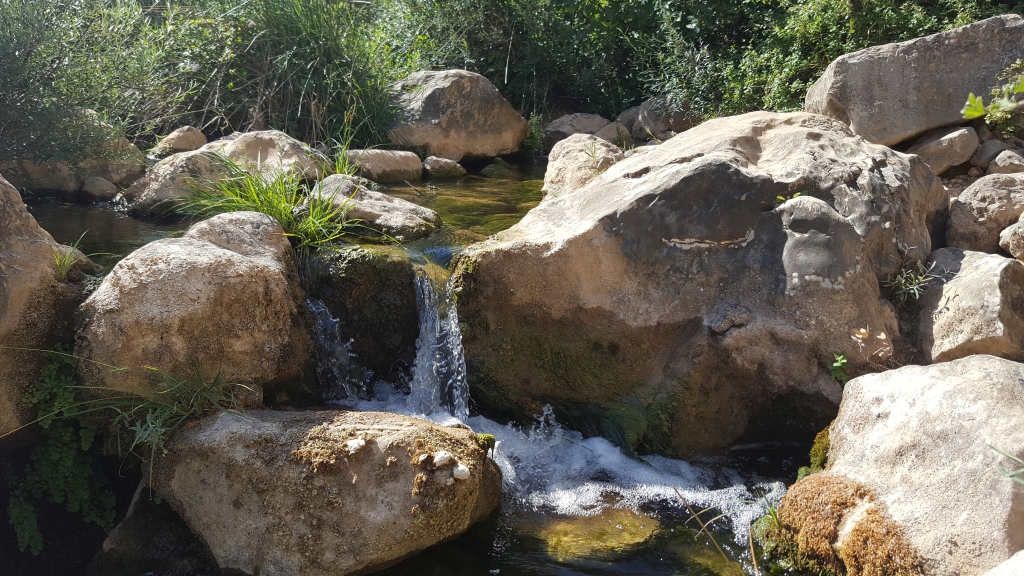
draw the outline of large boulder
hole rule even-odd
[[[629,149],[633,144],[633,139],[628,128],[624,125],[618,122],[612,122],[593,135],[599,138],[605,140],[623,149]]]
[[[405,240],[413,240],[425,237],[442,225],[441,217],[432,210],[418,205],[357,184],[358,178],[347,175],[332,175],[320,182],[310,194],[314,197],[328,199],[334,202],[337,207],[344,212],[346,218],[361,221],[362,225],[393,237]]]
[[[512,107],[489,81],[481,75],[463,70],[419,71],[394,86],[394,98],[400,110],[400,122],[389,133],[390,141],[401,146],[423,147],[429,155],[460,161],[464,159],[485,159],[516,152],[529,133],[529,124]]]
[[[592,135],[582,134],[574,134],[554,145],[549,157],[544,180],[543,190],[556,195],[572,192],[581,188],[616,163],[624,158],[622,151],[614,144]]]
[[[275,412],[259,411],[236,415],[228,413],[209,417],[194,427],[180,430],[169,442],[167,455],[158,459],[153,476],[154,487],[207,543],[221,568],[265,576],[339,576],[381,569],[432,545],[458,535],[497,508],[501,497],[501,475],[471,431],[461,428],[444,428],[429,422],[392,414],[367,412]]]
[[[1024,263],[1003,256],[950,248],[936,250],[931,256],[932,272],[938,277],[922,296],[919,326],[919,341],[927,359],[933,362],[943,362],[975,354],[988,354],[1016,360],[1024,360]]]
[[[595,134],[610,124],[610,121],[596,114],[576,113],[559,117],[544,128],[543,139],[544,150],[550,151],[554,145],[574,134]]]
[[[46,357],[30,350],[44,350],[70,339],[74,311],[82,300],[82,287],[58,277],[53,253],[69,249],[59,247],[48,232],[42,229],[26,208],[19,193],[0,176],[0,435],[6,434],[29,422],[33,416],[29,406],[24,401],[25,390],[37,379]]]
[[[221,156],[235,163],[267,174],[288,173],[300,179],[312,181],[322,178],[331,172],[330,164],[326,157],[303,143],[279,131],[271,130],[238,134],[209,143],[194,151],[174,154],[160,161],[145,176],[123,191],[119,198],[127,204],[131,212],[139,214],[159,214],[171,210],[193,191],[193,185],[221,178],[227,174],[227,168],[221,160]]]
[[[89,178],[102,178],[120,187],[126,187],[144,175],[146,167],[145,157],[136,146],[122,136],[113,139],[103,145],[97,153],[86,158],[75,167],[58,161],[44,162],[16,161],[0,163],[0,172],[14,187],[42,193],[58,193],[64,198],[75,199],[77,193]]]
[[[997,75],[1024,55],[1024,18],[1010,14],[986,19],[957,29],[903,42],[875,46],[841,56],[830,64],[822,76],[808,90],[804,105],[806,111],[827,115],[847,123],[854,133],[873,143],[892,145],[931,129],[964,122],[961,111],[969,93],[985,96],[998,84]]]
[[[197,150],[207,144],[207,138],[200,130],[191,126],[184,126],[173,131],[161,140],[150,152],[151,155],[162,158],[172,154]]]
[[[951,205],[947,233],[947,242],[949,246],[980,252],[995,253],[999,251],[1000,232],[1017,221],[1024,210],[1024,174],[999,174],[982,177],[962,192]]]
[[[459,317],[467,326],[464,343],[475,399],[524,420],[550,403],[562,421],[633,447],[683,456],[718,451],[743,438],[785,435],[787,423],[801,422],[800,436],[832,418],[842,390],[828,375],[834,354],[845,353],[852,367],[859,370],[888,357],[898,334],[893,306],[880,298],[879,279],[899,268],[906,257],[924,259],[944,218],[945,194],[940,182],[918,156],[904,155],[855,137],[843,123],[818,115],[758,113],[712,120],[647,151],[620,161],[578,191],[557,197],[549,195],[517,225],[467,250],[458,265]]]
[[[423,165],[419,157],[414,153],[406,151],[373,149],[365,150],[349,150],[345,153],[348,160],[357,170],[359,176],[378,183],[399,182],[408,180],[417,181],[422,178]]]
[[[979,139],[975,130],[970,127],[957,127],[948,129],[942,129],[930,134],[926,134],[907,150],[908,153],[917,154],[929,165],[936,174],[941,174],[950,168],[964,163],[970,160],[979,146]]]
[[[1000,469],[1020,468],[993,448],[1024,459],[1024,365],[984,354],[925,367],[913,366],[857,378],[847,383],[838,417],[831,427],[827,470],[795,483],[778,508],[779,519],[805,555],[847,574],[919,574],[923,576],[963,576],[984,574],[1024,548],[1024,486],[1004,476]]]
[[[219,375],[225,382],[243,385],[237,392],[247,404],[260,404],[263,388],[301,377],[305,362],[311,357],[312,345],[304,318],[304,298],[298,286],[293,251],[279,224],[267,215],[251,212],[235,212],[216,216],[192,226],[182,238],[162,239],[146,245],[119,262],[82,306],[76,353],[81,357],[80,370],[89,385],[132,390],[154,389],[154,378],[164,375],[195,381],[198,368],[209,381]]]

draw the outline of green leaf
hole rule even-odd
[[[984,117],[987,113],[987,112],[982,99],[970,93],[966,104],[962,111],[962,114],[964,118],[969,120]]]

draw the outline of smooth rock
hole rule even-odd
[[[423,167],[429,177],[436,178],[458,178],[466,175],[467,171],[457,162],[445,158],[441,158],[434,156],[429,156],[423,162]]]
[[[594,134],[598,138],[605,140],[623,149],[627,149],[633,146],[633,139],[629,130],[626,126],[618,122],[613,122]]]
[[[910,366],[856,378],[847,383],[838,417],[831,426],[828,469],[795,483],[777,510],[784,527],[794,535],[802,553],[849,573],[852,568],[861,574],[921,574],[925,576],[974,576],[996,567],[1024,548],[1024,516],[1020,509],[1024,488],[1003,475],[1000,470],[1020,467],[991,448],[1024,459],[1024,365],[986,355],[978,355],[930,366]]]
[[[557,143],[550,153],[544,179],[543,191],[557,195],[572,192],[581,188],[619,161],[625,159],[622,151],[615,145],[593,135],[575,134]]]
[[[987,174],[1007,174],[1024,172],[1024,157],[1016,150],[1004,150],[989,164]]]
[[[441,219],[435,211],[404,200],[360,186],[353,190],[353,177],[345,175],[332,175],[316,185],[311,194],[317,197],[332,198],[336,205],[346,211],[346,218],[361,220],[363,225],[393,237],[409,240],[419,239],[428,235],[442,225]]]
[[[249,406],[262,403],[262,389],[299,378],[313,349],[304,318],[304,295],[299,287],[292,248],[279,224],[267,215],[251,212],[224,213],[192,226],[183,237],[151,242],[119,262],[82,306],[76,345],[80,371],[89,385],[134,390],[154,389],[161,374],[194,381],[198,367],[210,381],[218,375],[226,382],[240,385],[233,391]]]
[[[610,124],[610,121],[596,114],[576,113],[562,116],[552,122],[544,128],[543,141],[545,151],[550,151],[555,144],[574,134],[595,134]]]
[[[460,161],[464,159],[485,159],[516,152],[530,131],[529,123],[520,116],[489,81],[481,75],[463,70],[419,71],[394,86],[394,99],[400,110],[400,122],[388,133],[392,143],[409,147],[423,147],[429,155]]]
[[[349,163],[356,166],[358,175],[369,180],[380,183],[410,181],[419,181],[422,177],[423,165],[418,155],[412,152],[393,150],[368,149],[366,150],[349,150],[345,153]]]
[[[197,426],[179,430],[168,444],[168,454],[157,461],[153,486],[207,543],[221,568],[266,576],[332,576],[371,572],[459,534],[494,511],[501,499],[501,474],[468,429],[442,427],[429,422],[392,414],[368,412],[256,412],[219,414],[200,421]],[[469,479],[453,482],[454,463],[435,467],[428,454],[442,448],[454,454],[454,460],[470,469]],[[354,454],[347,449],[346,442],[359,438],[366,444]]]
[[[1021,576],[1024,572],[1024,550],[1017,553],[1008,560],[1000,564],[996,567],[982,575],[985,576]]]
[[[938,276],[924,293],[920,302],[919,341],[927,359],[932,362],[943,362],[975,354],[988,354],[1019,361],[1024,358],[1024,263],[1002,256],[945,247],[932,253],[930,262],[934,263],[932,273]]]
[[[980,252],[997,253],[999,249],[999,237],[1002,230],[1015,222],[1024,210],[1024,175],[1012,174],[985,176],[964,190],[951,205],[947,235],[948,246]]]
[[[999,238],[999,244],[1001,248],[1019,260],[1024,260],[1024,224],[1018,220],[1016,223],[1010,225],[1001,232]]]
[[[849,125],[854,133],[873,143],[892,145],[934,128],[963,123],[961,111],[969,93],[985,96],[998,84],[997,76],[1019,58],[1024,58],[1024,20],[1019,16],[1010,14],[979,21],[953,30],[903,42],[875,46],[841,56],[830,64],[822,76],[809,89],[804,102],[804,110],[833,117]]]
[[[994,159],[1005,150],[1009,149],[1009,145],[1001,140],[991,139],[982,143],[970,160],[971,165],[980,169],[986,170]]]
[[[810,438],[833,417],[841,392],[829,371],[835,353],[845,353],[853,370],[888,357],[898,333],[893,306],[880,298],[879,279],[899,269],[905,257],[926,259],[934,234],[941,238],[947,200],[939,180],[918,156],[901,154],[855,137],[844,124],[820,115],[757,113],[711,120],[645,152],[618,162],[581,189],[559,197],[549,195],[515,226],[465,250],[456,268],[460,321],[467,325],[463,342],[475,399],[525,422],[550,403],[563,423],[640,450],[684,456],[720,451],[743,437],[745,442],[788,434]]]
[[[116,197],[119,191],[116,185],[105,179],[100,177],[88,177],[82,184],[81,192],[86,199],[91,202],[104,202],[112,200]]]
[[[28,386],[35,382],[46,359],[44,355],[30,350],[46,350],[66,340],[65,335],[70,333],[75,309],[82,300],[82,286],[57,278],[53,253],[58,245],[48,233],[40,227],[23,202],[19,192],[0,176],[0,436],[32,421],[33,409],[23,401]],[[8,443],[0,440],[0,447]]]
[[[191,126],[184,126],[175,130],[162,139],[150,152],[151,155],[158,157],[164,157],[172,154],[197,150],[207,144],[207,137],[198,129]]]
[[[916,154],[922,158],[938,176],[950,168],[969,161],[979,146],[979,139],[974,129],[970,127],[957,127],[950,129],[944,129],[932,134],[925,135],[907,150],[907,153]]]
[[[664,97],[656,97],[647,100],[639,106],[636,118],[632,125],[631,132],[632,137],[637,140],[650,140],[655,139],[664,141],[656,136],[669,131],[678,132],[684,131],[692,125],[686,114],[680,111],[674,110],[668,99]]]

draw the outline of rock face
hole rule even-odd
[[[610,121],[596,114],[577,113],[563,116],[555,120],[544,128],[543,141],[544,149],[549,152],[554,145],[574,134],[595,134],[610,124]]]
[[[369,572],[394,563],[429,546],[462,533],[473,523],[484,518],[500,503],[501,474],[476,441],[475,433],[461,428],[444,428],[428,422],[391,414],[367,412],[258,412],[241,415],[223,414],[207,418],[194,428],[181,430],[170,442],[169,453],[157,462],[153,486],[209,545],[221,568],[266,576],[333,576]],[[461,466],[468,470],[467,479],[456,479],[455,470]],[[437,455],[448,453],[446,464]]]
[[[403,151],[372,149],[368,150],[350,150],[345,153],[350,163],[357,165],[358,175],[378,183],[399,182],[406,180],[417,181],[422,179],[423,165],[420,159],[415,153]]]
[[[1000,233],[1007,227],[1015,222],[1024,211],[1024,175],[1013,174],[991,175],[980,179],[963,191],[951,205],[947,233],[947,241],[949,246],[975,251],[991,253],[998,253]]]
[[[102,178],[118,186],[127,186],[144,175],[146,166],[144,155],[124,137],[119,137],[104,145],[100,155],[86,159],[78,166],[73,168],[62,162],[8,162],[0,163],[0,172],[15,188],[47,193],[60,193],[63,197],[71,198],[80,190],[87,179],[95,177]]]
[[[556,195],[578,190],[616,163],[624,158],[622,151],[614,144],[592,135],[575,134],[557,143],[551,151],[545,174],[543,190]]]
[[[0,176],[0,435],[8,433],[31,420],[31,412],[23,402],[25,389],[37,379],[45,359],[42,354],[12,348],[35,349],[49,349],[57,343],[70,339],[72,318],[81,298],[82,287],[58,279],[55,269],[53,252],[57,244],[49,234],[39,226],[22,201],[20,194]]]
[[[224,169],[215,157],[221,155],[238,164],[259,168],[267,173],[284,172],[292,174],[303,180],[316,180],[331,172],[327,158],[303,143],[279,131],[272,130],[246,133],[208,143],[196,151],[174,154],[157,163],[147,175],[125,190],[119,198],[127,203],[130,211],[139,214],[159,214],[172,209],[181,199],[192,191],[192,184],[206,180],[215,180],[224,175]]]
[[[312,196],[332,198],[336,205],[347,211],[346,218],[362,220],[365,226],[397,238],[412,240],[424,237],[442,225],[441,217],[432,210],[398,198],[360,186],[357,190],[352,184],[354,177],[345,175],[332,175],[316,186],[312,192]]]
[[[1016,15],[1005,15],[987,19],[953,30],[904,42],[876,46],[841,56],[832,63],[808,91],[804,106],[806,111],[827,115],[847,123],[854,133],[873,143],[892,145],[931,129],[963,122],[961,112],[968,93],[986,96],[998,82],[997,75],[1024,55],[1024,19]]]
[[[969,161],[979,146],[979,139],[974,129],[970,127],[958,127],[950,129],[944,129],[932,134],[925,135],[906,151],[910,153],[919,155],[932,169],[938,176],[953,166],[962,164]]]
[[[199,130],[190,126],[187,126],[176,129],[164,138],[149,152],[156,157],[162,157],[177,153],[197,150],[207,144],[207,137]]]
[[[1001,248],[1019,260],[1024,260],[1024,224],[1019,221],[1004,229],[1000,234],[999,240],[999,244]]]
[[[991,162],[988,168],[988,174],[1007,174],[1024,172],[1024,157],[1017,150],[1004,150]]]
[[[389,137],[393,143],[404,146],[423,147],[431,155],[458,161],[464,159],[485,159],[516,152],[529,133],[529,125],[512,107],[485,77],[464,70],[418,71],[395,86],[395,100],[401,110],[401,123],[390,131]]]
[[[458,266],[459,317],[467,326],[464,342],[475,399],[523,419],[551,404],[562,421],[637,448],[684,456],[717,451],[741,439],[779,435],[786,410],[807,410],[800,422],[831,418],[842,392],[826,371],[836,353],[845,353],[853,367],[890,355],[897,328],[892,306],[879,298],[878,278],[896,270],[904,260],[896,245],[910,246],[909,258],[926,258],[933,230],[941,228],[946,201],[942,185],[921,159],[856,139],[844,124],[818,115],[753,113],[707,122],[641,154],[620,161],[577,192],[547,198],[515,226],[467,250]]]
[[[943,362],[975,354],[988,354],[1019,361],[1024,359],[1024,263],[1000,256],[951,248],[936,250],[930,257],[934,264],[933,273],[940,277],[922,296],[919,330],[920,346],[930,361]]]
[[[627,149],[633,145],[633,139],[628,128],[624,125],[618,122],[614,122],[609,124],[604,128],[594,134],[598,138],[605,140],[623,149]]]
[[[429,156],[423,162],[423,168],[430,177],[437,178],[456,178],[467,175],[467,171],[457,162],[445,158],[441,158],[434,156]]]
[[[182,238],[157,240],[121,260],[83,305],[75,352],[84,359],[79,366],[87,384],[129,389],[146,389],[156,374],[144,367],[152,366],[178,378],[195,380],[197,363],[208,380],[219,374],[225,382],[247,386],[236,393],[248,404],[260,404],[262,388],[299,377],[313,349],[303,317],[304,307],[292,250],[279,224],[267,215],[249,212],[236,212],[217,216],[192,226]],[[96,362],[125,369],[117,372],[103,367]]]
[[[999,472],[1016,466],[989,446],[1019,458],[1024,457],[1024,365],[982,354],[925,367],[911,366],[856,378],[847,383],[838,417],[831,427],[828,468],[795,484],[778,508],[781,522],[795,535],[802,552],[828,564],[843,566],[860,574],[923,574],[929,576],[956,576],[985,573],[1024,548],[1024,488]],[[962,503],[972,502],[969,515]]]

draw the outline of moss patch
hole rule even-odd
[[[812,474],[823,471],[827,465],[828,455],[830,448],[830,426],[824,429],[816,435],[810,453],[810,465],[800,468],[798,472],[798,481]]]

